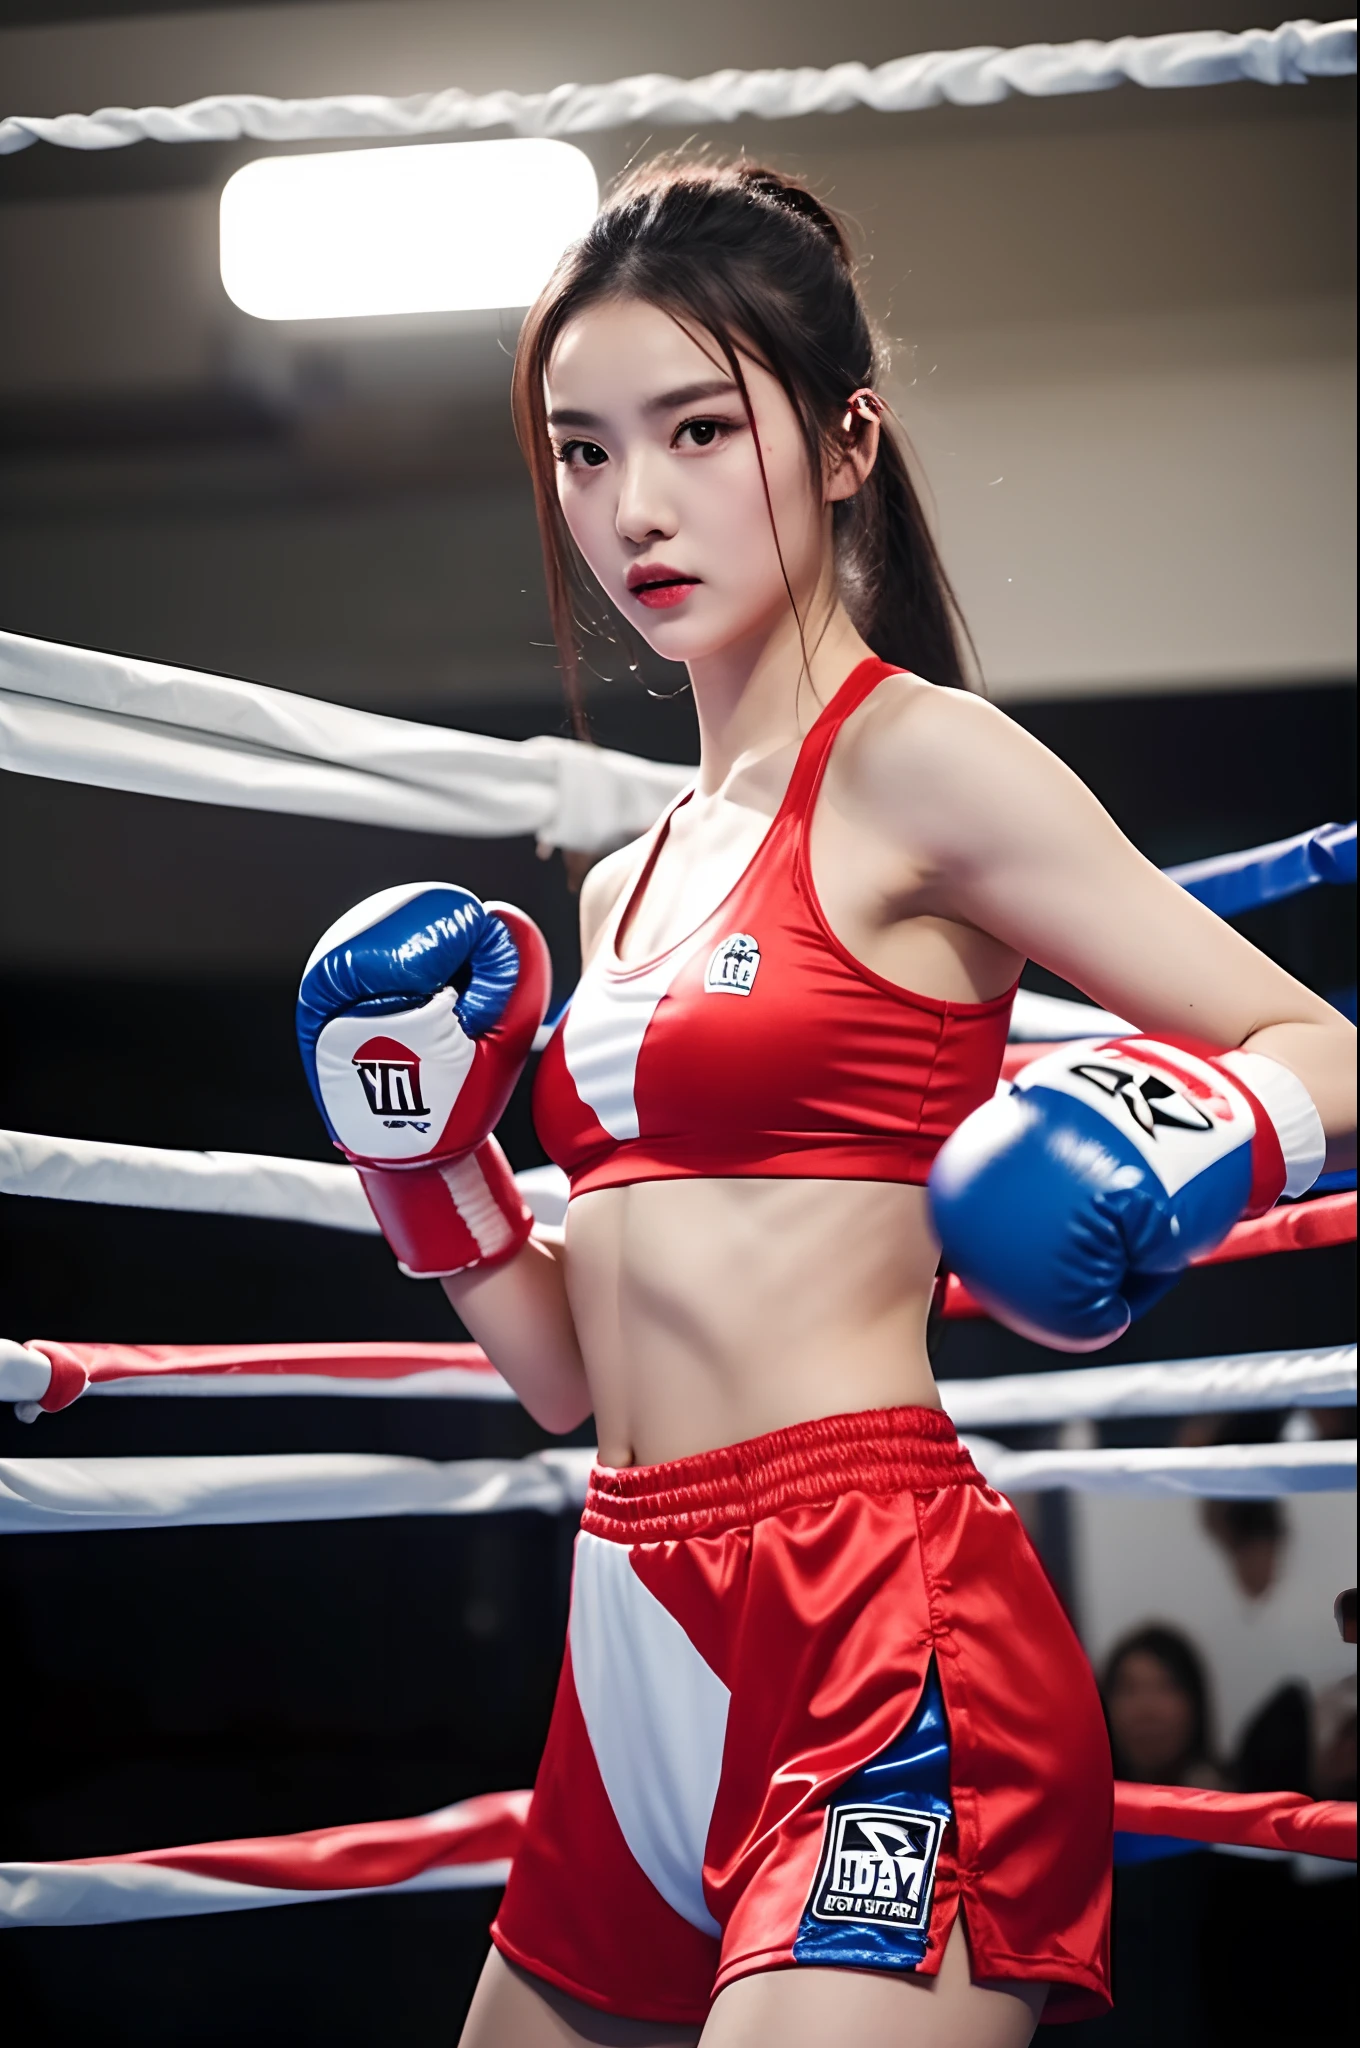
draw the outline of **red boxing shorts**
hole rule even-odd
[[[1113,1792],[1107,1735],[1090,1667],[1011,1506],[984,1483],[942,1411],[905,1408],[835,1416],[664,1465],[594,1471],[577,1542],[567,1652],[530,1814],[492,1937],[506,1958],[597,2009],[647,2020],[701,2023],[716,1992],[745,1973],[804,1965],[935,1974],[958,1911],[965,1916],[974,1977],[1051,1984],[1045,2019],[1078,2019],[1106,2008]]]

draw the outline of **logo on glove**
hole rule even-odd
[[[1149,1072],[1140,1079],[1129,1069],[1095,1063],[1082,1063],[1071,1069],[1074,1075],[1122,1102],[1135,1123],[1148,1136],[1154,1138],[1159,1127],[1192,1132],[1204,1132],[1214,1129],[1213,1120],[1168,1082]]]
[[[400,1128],[409,1123],[419,1130],[429,1130],[429,1123],[416,1121],[431,1115],[421,1096],[420,1058],[398,1041],[384,1036],[365,1041],[353,1056],[352,1063],[363,1086],[371,1113],[382,1119],[388,1128]]]

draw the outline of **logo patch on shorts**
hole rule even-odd
[[[937,1814],[885,1804],[833,1805],[828,1811],[821,1863],[807,1909],[814,1920],[837,1925],[916,1931],[927,1927],[944,1820]]]
[[[705,991],[711,993],[729,993],[741,996],[750,995],[760,964],[760,948],[757,940],[747,933],[734,933],[723,940],[710,956],[705,975]]]

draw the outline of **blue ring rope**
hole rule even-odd
[[[1357,875],[1356,822],[1344,824],[1326,823],[1291,838],[1166,869],[1165,874],[1223,918],[1294,896],[1322,884],[1355,884]]]

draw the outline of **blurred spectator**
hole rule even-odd
[[[1345,1642],[1355,1644],[1357,1640],[1357,1589],[1353,1586],[1338,1593],[1334,1606],[1334,1617],[1339,1633]]]
[[[1312,1728],[1311,1789],[1316,1798],[1355,1801],[1357,1796],[1357,1676],[1353,1673],[1347,1678],[1321,1690],[1315,1697]]]
[[[1261,1599],[1274,1585],[1283,1564],[1289,1529],[1284,1503],[1276,1499],[1203,1499],[1199,1503],[1199,1517],[1206,1534],[1224,1553],[1240,1589],[1251,1600]],[[1187,1417],[1176,1432],[1177,1444],[1199,1447],[1227,1443],[1267,1443],[1278,1441],[1291,1421],[1287,1411],[1260,1411]],[[1317,1434],[1310,1424],[1308,1434]]]
[[[1215,2042],[1298,2041],[1315,2048],[1354,2039],[1357,2015],[1353,1961],[1357,1885],[1354,1866],[1303,1858],[1266,1860],[1221,1855],[1213,1857],[1205,1923],[1206,1954],[1214,1979]],[[1244,1729],[1232,1766],[1233,1784],[1245,1791],[1299,1791],[1313,1797],[1354,1800],[1356,1793],[1356,1684],[1354,1675],[1315,1694],[1303,1683],[1290,1680],[1267,1697]]]
[[[1070,2048],[1148,2048],[1201,2048],[1207,2038],[1208,2012],[1202,1964],[1208,1853],[1137,1838],[1117,1846],[1112,1934],[1114,2011],[1103,2019],[1075,2024],[1069,2031]],[[1101,1684],[1116,1777],[1129,1780],[1216,1788],[1223,1783],[1215,1758],[1207,1674],[1199,1651],[1178,1628],[1149,1622],[1121,1639],[1107,1657]],[[1122,1861],[1121,1846],[1140,1860]]]
[[[1288,1681],[1271,1694],[1255,1712],[1243,1731],[1233,1763],[1232,1775],[1236,1788],[1249,1792],[1277,1791],[1309,1793],[1311,1776],[1311,1696],[1302,1682]]]
[[[1241,1591],[1252,1601],[1263,1599],[1279,1578],[1291,1532],[1286,1503],[1278,1499],[1205,1499],[1199,1502],[1199,1517],[1206,1534],[1223,1552]],[[1290,1411],[1265,1410],[1227,1415],[1190,1416],[1176,1430],[1176,1443],[1196,1447],[1229,1443],[1269,1443],[1282,1440],[1350,1439],[1356,1435],[1356,1408],[1345,1407]]]
[[[1289,1531],[1282,1502],[1272,1499],[1205,1499],[1199,1505],[1201,1522],[1207,1534],[1225,1553],[1238,1584],[1249,1599],[1260,1599],[1272,1588],[1280,1572]]]
[[[1116,1776],[1128,1780],[1218,1788],[1224,1781],[1214,1759],[1206,1672],[1201,1656],[1183,1633],[1167,1625],[1149,1624],[1121,1639],[1106,1661],[1102,1689]]]
[[[1235,1786],[1244,1791],[1291,1790],[1316,1798],[1354,1800],[1356,1796],[1356,1681],[1354,1675],[1315,1694],[1300,1681],[1289,1681],[1266,1699],[1245,1728],[1231,1772]]]
[[[1144,1838],[1124,1846],[1143,1860],[1116,1863],[1113,1932],[1114,2014],[1073,2028],[1067,2048],[1242,2048],[1242,2044],[1300,2042],[1318,2048],[1353,2039],[1356,2014],[1352,1963],[1356,1888],[1355,1867],[1294,1858],[1262,1858],[1151,1844]],[[1106,1661],[1102,1687],[1117,1777],[1150,1782],[1219,1786],[1205,1667],[1194,1645],[1177,1629],[1150,1623],[1120,1640]],[[1246,1791],[1298,1791],[1320,1799],[1356,1797],[1356,1689],[1354,1677],[1317,1694],[1291,1680],[1265,1698],[1241,1737],[1226,1777]],[[1271,1530],[1245,1526],[1236,1533],[1247,1543],[1270,1538]]]

